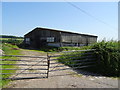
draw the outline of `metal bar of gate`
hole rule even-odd
[[[1,65],[13,65],[26,66],[49,66],[45,64],[37,64],[39,65],[31,64],[0,64]]]
[[[16,61],[29,62],[38,62],[40,60],[17,60],[13,59],[15,60],[11,59],[0,59],[0,61]],[[46,61],[40,61],[43,62],[48,62]]]
[[[2,80],[10,79],[11,80],[16,80],[29,79],[37,79],[44,78],[48,78],[46,77],[19,77],[17,78],[2,78]]]
[[[45,56],[26,56],[14,55],[0,55],[0,56],[4,56],[13,57],[23,57],[36,58],[48,58]]]
[[[69,70],[74,69],[79,69],[83,68],[92,67],[96,65],[88,65],[87,66],[83,66],[75,67],[67,68],[61,69],[51,70],[48,72],[56,71],[67,70],[71,69]]]
[[[18,74],[48,74],[46,73],[15,73]],[[2,74],[16,74],[14,73],[0,73],[0,74],[4,75]]]
[[[97,59],[87,59],[85,60],[77,60],[65,61],[65,63],[70,62],[82,62],[91,61],[95,61]],[[54,62],[56,63],[49,63],[52,64],[58,64],[58,62]]]
[[[16,68],[9,68],[5,69],[0,69],[1,70],[48,70],[43,68],[30,69],[26,68],[28,69],[21,68],[23,69],[19,68],[15,69]]]

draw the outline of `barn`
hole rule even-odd
[[[26,44],[28,46],[35,48],[37,48],[45,46],[52,46],[56,47],[71,46],[78,46],[76,47],[82,46],[86,46],[91,44],[97,42],[97,36],[84,34],[77,33],[65,31],[52,29],[46,28],[36,27],[38,28],[36,28],[28,33],[24,35],[24,44]]]

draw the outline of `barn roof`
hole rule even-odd
[[[47,30],[54,31],[67,33],[80,35],[89,36],[94,37],[98,37],[98,36],[86,34],[84,34],[73,32],[60,30],[56,29],[46,28],[40,27],[39,27],[35,28],[35,29],[31,31],[24,35],[30,34],[30,33],[35,31],[36,30],[42,30],[40,29],[45,30]]]

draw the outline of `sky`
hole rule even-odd
[[[32,30],[37,27],[40,27],[51,28],[66,31],[76,32],[86,34],[96,35],[98,36],[98,40],[106,39],[107,40],[113,39],[116,40],[118,39],[118,3],[116,2],[73,2],[69,3],[65,2],[2,2],[2,34],[7,35],[24,36],[24,35]]]

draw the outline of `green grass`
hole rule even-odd
[[[77,50],[81,50],[86,49],[92,47],[90,46],[77,47],[55,47],[49,46],[46,46],[39,48],[35,50],[32,51],[46,52],[54,52],[52,53],[57,52],[66,51]]]
[[[33,51],[37,52],[46,53],[45,51],[37,50],[25,50],[28,51]]]
[[[6,44],[2,44],[2,49],[4,52],[4,54],[9,55],[16,55],[20,54],[20,51],[16,45]],[[2,83],[1,87],[5,87],[11,80],[3,80],[1,81],[0,82],[1,83]],[[18,68],[16,66],[10,65],[6,66],[8,65],[2,65],[2,67],[3,69],[10,68]],[[13,61],[4,61],[0,62],[0,63],[5,64],[14,64],[17,62]],[[17,71],[14,70],[2,70],[2,73],[14,73]],[[15,57],[7,57],[3,56],[2,59],[19,59]],[[7,78],[11,76],[12,75],[2,75],[3,78]],[[15,49],[16,48],[18,49]]]
[[[13,39],[16,40],[14,39],[18,40],[22,40],[24,39],[16,38],[0,38],[0,40],[6,40]]]

